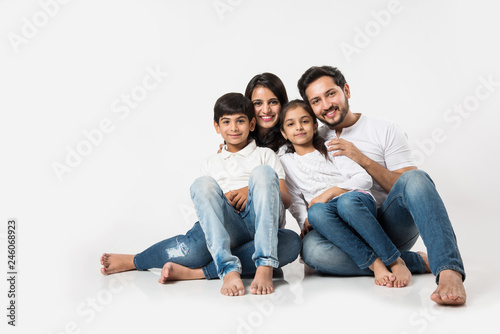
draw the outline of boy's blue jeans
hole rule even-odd
[[[430,269],[438,281],[440,272],[445,269],[452,269],[462,274],[462,278],[465,279],[465,272],[454,232],[445,207],[429,175],[422,170],[412,170],[401,175],[389,193],[387,198],[377,212],[377,219],[387,235],[401,252],[401,257],[408,265],[417,264],[421,259],[418,253],[409,252],[420,234],[428,252]],[[314,230],[307,234],[303,240],[302,256],[304,261],[318,272],[329,274],[348,276],[369,275],[373,273],[368,269],[360,269],[350,257],[336,245],[323,236],[318,231]],[[409,267],[412,272],[424,272],[421,267],[419,271]]]
[[[146,270],[152,268],[162,268],[165,263],[172,262],[192,268],[202,268],[204,274],[207,279],[211,279],[218,278],[217,269],[210,253],[208,250],[204,232],[201,227],[200,223],[196,223],[185,235],[180,235],[158,242],[134,257],[134,264],[137,270]],[[278,258],[280,267],[292,262],[297,258],[301,248],[301,240],[295,232],[287,229],[278,229]],[[252,240],[231,249],[232,254],[240,259],[242,267],[242,275],[251,275],[255,273],[256,267],[252,257],[255,252],[255,242]]]
[[[391,264],[400,257],[401,254],[389,238],[376,219],[376,205],[374,200],[369,194],[357,191],[353,191],[344,194],[331,200],[329,203],[317,203],[311,206],[308,212],[308,218],[309,222],[313,228],[348,254],[360,269],[368,268],[379,257],[386,266]]]
[[[207,176],[197,178],[191,187],[191,196],[202,228],[205,234],[208,249],[214,260],[219,278],[223,279],[227,273],[234,271],[242,273],[242,267],[239,258],[231,253],[231,249],[254,239],[255,250],[252,258],[256,267],[263,266],[278,267],[277,247],[278,241],[277,236],[279,223],[284,220],[285,211],[281,200],[279,180],[277,174],[270,166],[262,165],[255,168],[251,173],[248,185],[248,195],[245,209],[239,214],[230,203],[214,178]]]

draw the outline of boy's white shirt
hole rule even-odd
[[[251,173],[254,168],[261,165],[268,165],[276,171],[279,179],[285,179],[285,173],[280,161],[275,152],[268,148],[260,147],[256,145],[255,140],[251,140],[246,147],[239,151],[234,153],[228,152],[225,146],[220,153],[211,156],[204,160],[201,167],[201,174],[213,177],[222,189],[224,193],[234,190],[240,189],[248,186]]]

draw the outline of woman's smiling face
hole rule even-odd
[[[257,127],[261,133],[267,132],[277,124],[279,120],[279,114],[282,107],[278,99],[274,93],[269,89],[262,86],[258,86],[253,90],[251,100],[254,107],[257,123]]]

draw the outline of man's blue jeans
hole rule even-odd
[[[308,218],[309,222],[313,228],[348,254],[360,269],[368,268],[375,261],[378,256],[386,266],[390,265],[400,257],[400,253],[377,221],[376,216],[376,207],[375,200],[369,194],[357,191],[352,191],[335,198],[327,203],[317,203],[311,206],[308,212]]]
[[[400,251],[402,259],[408,264],[421,262],[420,268],[408,268],[413,272],[424,272],[425,268],[420,255],[409,251],[415,243],[420,234],[427,249],[430,268],[438,281],[440,272],[445,269],[454,270],[462,274],[462,278],[465,279],[465,272],[454,232],[445,207],[429,175],[422,170],[412,170],[401,175],[389,193],[387,198],[377,212],[377,219],[388,236]],[[352,259],[336,245],[323,236],[318,231],[314,230],[307,234],[303,240],[302,256],[304,261],[318,272],[329,274],[346,276],[373,275],[369,269],[360,269]]]
[[[202,268],[205,276],[208,279],[218,278],[217,269],[207,246],[205,235],[201,227],[200,223],[196,223],[185,235],[180,235],[161,241],[138,254],[134,258],[134,264],[137,270],[146,270],[152,268],[162,268],[166,262],[172,262],[186,266],[190,268]],[[280,267],[292,262],[297,258],[301,248],[301,241],[298,235],[293,231],[286,229],[278,229],[278,259]],[[242,266],[242,275],[252,275],[256,272],[256,267],[252,257],[255,252],[255,242],[252,240],[231,249],[231,254],[239,258]]]

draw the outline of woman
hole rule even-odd
[[[159,283],[165,283],[170,280],[213,278],[218,278],[217,271],[206,245],[205,235],[197,222],[185,235],[180,235],[161,241],[136,255],[124,254],[103,254],[101,258],[101,273],[106,275],[131,270],[146,270],[152,268],[163,268]],[[252,135],[258,146],[268,147],[277,152],[284,141],[279,130],[279,114],[283,105],[288,102],[286,90],[281,80],[275,75],[271,73],[264,73],[255,76],[248,84],[244,95],[252,101],[257,119],[256,129]],[[301,250],[301,240],[295,232],[285,229],[278,229],[278,259],[281,267],[295,260]],[[251,257],[254,251],[253,241],[232,249],[232,253],[240,259],[243,270],[242,275],[253,275],[256,269]]]

